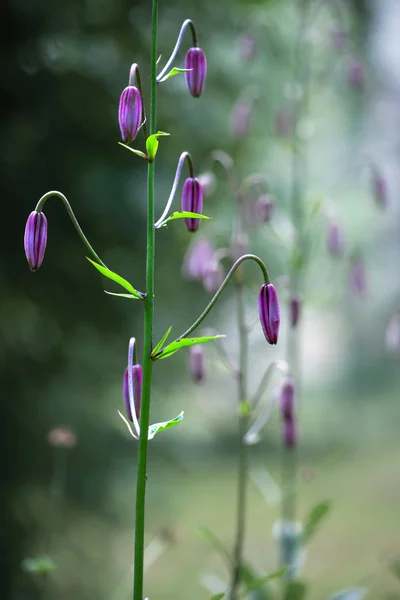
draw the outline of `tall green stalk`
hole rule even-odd
[[[136,500],[135,533],[134,575],[133,594],[133,600],[143,600],[144,537],[145,521],[145,504],[148,433],[150,409],[150,403],[153,363],[151,358],[153,334],[154,308],[154,270],[155,248],[154,207],[155,160],[148,163],[147,197],[147,241],[146,264],[146,297],[144,301],[144,339],[142,400],[140,418],[140,433],[137,477]],[[152,29],[150,107],[150,116],[149,135],[156,133],[157,99],[157,84],[156,80],[158,0],[152,0]]]

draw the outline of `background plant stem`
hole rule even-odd
[[[148,434],[152,373],[153,364],[151,359],[154,315],[154,268],[155,246],[154,213],[154,194],[155,164],[153,160],[148,165],[147,240],[146,267],[146,290],[147,294],[144,303],[144,341],[142,401],[140,419],[141,436],[140,434],[137,476],[135,533],[134,580],[133,591],[133,600],[143,600],[144,539],[145,519],[145,502]],[[157,96],[156,81],[158,0],[153,0],[152,7],[152,35],[151,58],[150,117],[150,135],[156,133]]]

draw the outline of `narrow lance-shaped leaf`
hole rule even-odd
[[[225,337],[224,335],[218,335],[214,336],[203,337],[193,338],[185,338],[178,340],[176,340],[168,345],[160,352],[152,357],[156,360],[167,358],[182,348],[192,346],[198,344],[204,343]]]
[[[166,226],[169,221],[178,219],[189,218],[203,219],[210,220],[211,218],[205,215],[199,213],[195,213],[188,211],[184,211],[182,212],[176,212],[172,213],[169,217],[160,223],[157,228],[158,229],[164,226]]]
[[[171,134],[165,132],[161,132],[161,131],[156,133],[149,136],[146,141],[146,148],[148,155],[148,160],[150,161],[154,160],[155,157],[157,152],[159,143],[158,140],[159,137],[168,136]]]
[[[119,293],[115,293],[105,290],[104,291],[105,293],[112,296],[128,298],[129,299],[138,299],[137,297],[132,295],[132,294]]]
[[[221,557],[227,563],[230,568],[233,562],[230,554],[221,540],[217,537],[215,533],[205,527],[201,527],[199,530],[200,533],[207,541],[218,553]]]
[[[287,571],[286,566],[270,574],[263,577],[256,578],[250,583],[246,586],[248,592],[253,591],[272,580],[280,578],[284,576]]]
[[[148,159],[147,155],[143,152],[139,150],[132,148],[129,146],[121,142],[118,142],[119,145],[125,148],[135,154],[147,160]]]
[[[101,274],[115,282],[125,289],[137,299],[143,299],[143,295],[139,292],[126,280],[117,274],[97,263],[87,257],[87,259]]]
[[[224,592],[216,594],[210,597],[210,600],[222,600],[224,597],[226,593]]]
[[[166,81],[168,79],[181,73],[184,73],[189,71],[192,69],[178,68],[175,67],[161,79],[160,78],[159,83]]]
[[[172,329],[172,326],[170,326],[164,335],[154,348],[152,353],[152,357],[153,356],[160,350],[168,337]]]
[[[317,528],[320,523],[326,516],[330,509],[330,501],[325,501],[320,503],[313,507],[310,513],[305,522],[303,531],[302,538],[303,543],[306,543],[315,533]]]
[[[55,571],[57,567],[53,561],[49,556],[42,556],[27,558],[22,561],[22,568],[25,572],[34,573],[41,573],[39,574],[49,573]]]
[[[149,426],[148,431],[148,438],[149,440],[153,439],[158,432],[163,431],[175,426],[181,422],[183,418],[184,412],[182,411],[178,416],[170,420],[163,422],[153,424]]]
[[[285,590],[284,600],[302,600],[305,598],[307,589],[305,584],[299,581],[293,580],[289,581]]]

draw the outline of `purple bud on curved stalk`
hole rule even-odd
[[[295,449],[297,442],[297,422],[294,417],[290,419],[283,422],[283,440],[284,444],[287,449]]]
[[[375,167],[373,167],[372,172],[372,184],[373,192],[375,199],[377,203],[381,208],[385,208],[387,205],[387,187],[386,180],[383,176],[381,172]]]
[[[290,299],[290,304],[289,302],[290,310],[290,323],[293,329],[297,324],[300,318],[302,303],[302,302],[301,298],[297,295],[293,295]]]
[[[24,237],[24,247],[27,260],[31,271],[36,271],[41,265],[43,261],[47,242],[47,219],[43,212],[33,211],[30,214],[27,220]]]
[[[188,177],[183,185],[182,196],[182,212],[191,212],[201,214],[203,206],[203,197],[202,188],[197,178],[192,178]],[[200,219],[190,218],[185,218],[184,220],[189,232],[196,232],[199,226]]]
[[[203,277],[203,284],[206,290],[210,293],[215,293],[219,288],[223,281],[224,275],[222,267],[220,262],[216,260],[211,260],[206,267]]]
[[[292,380],[288,379],[281,385],[280,396],[280,404],[281,414],[284,421],[294,419],[295,393],[295,388]]]
[[[119,109],[119,122],[122,140],[127,143],[129,143],[134,140],[142,123],[143,109],[143,105],[141,95],[138,89],[134,86],[128,86],[123,91],[120,98]]]
[[[276,290],[273,284],[263,284],[260,290],[258,298],[259,314],[260,319],[264,334],[266,339],[269,344],[273,345],[277,344],[280,321],[280,309],[279,302]]]
[[[185,69],[192,69],[189,71],[185,72],[185,77],[187,86],[190,92],[193,97],[199,97],[202,93],[204,89],[207,71],[207,62],[206,57],[202,49],[197,47],[192,47],[187,52],[185,60]]]
[[[205,274],[209,262],[210,262],[215,251],[213,244],[209,241],[205,239],[201,239],[199,240],[195,240],[189,247],[185,256],[182,271],[184,276],[189,279],[202,280]]]
[[[190,346],[189,357],[189,366],[191,375],[194,381],[198,383],[204,380],[206,373],[206,367],[205,354],[204,350],[201,345],[196,345],[191,347]]]
[[[133,392],[134,400],[135,412],[138,420],[139,420],[140,414],[142,394],[142,387],[143,371],[141,366],[137,364],[131,367],[132,371]],[[123,382],[123,394],[126,412],[128,418],[131,422],[133,421],[130,401],[129,394],[129,385],[128,368],[126,368],[124,373]]]
[[[337,257],[342,256],[344,249],[344,245],[343,232],[339,225],[335,222],[331,222],[328,227],[327,240],[327,246],[329,251],[332,256]]]

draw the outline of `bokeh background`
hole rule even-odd
[[[297,126],[302,149],[294,148],[286,127],[292,105],[305,90],[293,79],[300,0],[160,1],[159,49],[163,60],[168,56],[184,18],[193,18],[208,62],[207,90],[199,100],[189,97],[182,77],[174,77],[159,88],[158,127],[172,135],[161,142],[157,163],[157,213],[162,212],[180,152],[191,151],[198,173],[211,170],[211,151],[220,148],[232,156],[239,179],[258,171],[266,175],[276,202],[272,222],[251,230],[251,249],[266,260],[284,305],[281,340],[276,348],[268,347],[258,326],[251,336],[250,382],[254,390],[269,361],[285,357],[288,250],[292,234],[288,217],[293,152],[306,151],[305,221],[310,252],[303,280],[304,314],[300,332],[302,377],[298,517],[300,521],[317,501],[330,499],[333,509],[310,546],[303,577],[309,583],[310,599],[318,600],[348,585],[367,585],[371,598],[400,598],[400,585],[388,565],[400,551],[399,331],[387,326],[400,310],[400,228],[398,148],[400,125],[400,4],[396,1],[311,0],[311,15],[304,32],[311,75],[308,114]],[[135,335],[142,348],[141,306],[103,294],[104,282],[85,260],[85,252],[59,199],[49,199],[45,210],[49,223],[48,249],[40,272],[29,273],[22,244],[25,220],[42,194],[55,188],[67,195],[85,232],[104,261],[142,290],[144,286],[146,170],[143,162],[118,146],[117,104],[132,62],[139,63],[146,92],[148,88],[151,2],[115,0],[12,0],[2,7],[1,87],[3,99],[0,146],[4,205],[1,262],[2,497],[1,576],[2,598],[25,599],[41,598],[119,600],[129,597],[133,542],[135,468],[137,448],[116,412],[122,405],[121,387],[129,337]],[[149,546],[145,593],[150,599],[207,598],[227,576],[222,561],[198,530],[205,525],[230,546],[233,538],[237,427],[235,385],[209,346],[207,378],[200,387],[191,382],[185,351],[156,364],[151,421],[161,421],[185,410],[185,420],[177,428],[159,435],[150,445],[146,535]],[[281,445],[279,419],[274,414],[259,445],[253,447],[246,555],[263,573],[275,568],[278,560],[271,532],[279,513],[278,493]],[[156,302],[156,334],[159,339],[170,324],[176,333],[186,328],[205,306],[210,294],[200,284],[182,279],[182,260],[192,238],[179,220],[157,233]],[[215,190],[205,200],[205,212],[214,220],[201,224],[200,233],[222,248],[230,242],[234,203],[222,171],[217,169]],[[48,431],[59,425],[68,425],[77,435],[77,445],[67,452],[65,490],[53,484],[54,450],[48,443]],[[234,296],[229,289],[206,323],[226,334],[233,357],[237,351]],[[25,572],[23,560],[49,553],[58,569],[48,577]],[[344,238],[344,255],[332,259],[325,245],[330,222],[339,222]],[[258,271],[248,266],[246,311],[250,322],[257,316]],[[351,266],[355,256],[363,263],[366,285],[362,291],[351,287]],[[251,98],[249,127],[238,133],[237,104]],[[373,165],[387,185],[385,207],[373,195]],[[254,53],[244,56],[243,35],[255,41]],[[181,66],[189,42],[187,38],[177,60]]]

